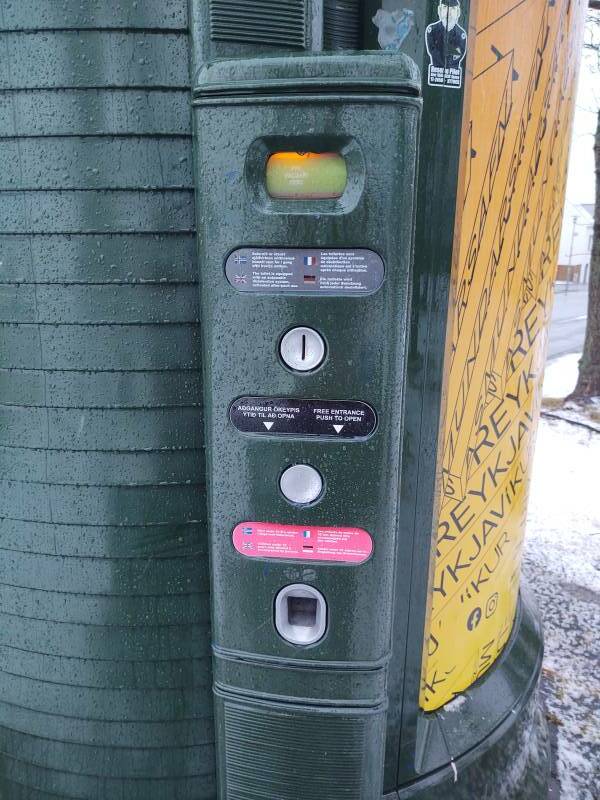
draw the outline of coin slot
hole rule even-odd
[[[299,372],[308,372],[319,367],[324,360],[326,351],[324,339],[318,332],[311,328],[304,326],[300,326],[289,331],[281,338],[279,349],[282,360],[289,368]]]

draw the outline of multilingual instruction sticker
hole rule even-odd
[[[337,438],[346,439],[363,439],[368,437],[376,430],[377,418],[374,409],[369,405],[360,401],[339,401],[333,400],[246,396],[236,399],[231,405],[229,415],[232,423],[240,432],[276,436],[289,435],[303,437]]]
[[[228,256],[225,266],[226,279],[236,291],[269,294],[297,294],[330,296],[343,295],[364,295],[373,293],[382,286],[384,278],[384,265],[381,256],[369,249],[331,249],[246,247],[235,250]]]
[[[287,525],[267,522],[249,522],[238,523],[233,532],[233,543],[236,550],[243,555],[252,558],[296,560],[309,560],[359,564],[365,562],[370,556],[373,550],[373,542],[369,533],[361,528]]]

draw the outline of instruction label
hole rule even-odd
[[[382,258],[374,251],[367,249],[241,248],[231,253],[225,262],[226,278],[236,291],[272,294],[312,294],[329,296],[342,295],[364,295],[373,293],[381,287],[384,279],[384,266]]]
[[[236,550],[243,555],[252,558],[327,561],[331,562],[361,564],[369,558],[373,550],[373,542],[369,533],[362,528],[285,525],[267,522],[255,522],[249,521],[238,524],[233,531],[233,543]]]
[[[229,414],[232,424],[241,432],[272,436],[290,435],[294,436],[351,439],[363,439],[369,437],[376,429],[377,419],[374,409],[369,405],[360,401],[344,401],[307,399],[260,397],[246,396],[235,400],[231,406]]]

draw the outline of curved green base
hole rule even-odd
[[[386,800],[487,800],[544,800],[548,794],[550,760],[549,741],[545,719],[535,692],[520,713],[507,722],[506,729],[500,735],[496,733],[480,743],[477,748],[454,762],[456,775],[450,764],[407,787],[386,796]]]
[[[547,726],[540,702],[538,689],[543,651],[543,640],[538,618],[526,597],[522,597],[512,636],[502,656],[494,666],[460,698],[431,714],[424,714],[416,749],[423,776],[387,795],[384,800],[469,800],[544,800],[548,794],[550,770],[550,750]],[[432,769],[423,768],[437,763],[437,767]]]

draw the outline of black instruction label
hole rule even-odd
[[[287,435],[351,439],[365,438],[371,435],[375,429],[377,421],[375,411],[366,403],[358,401],[341,401],[247,396],[235,400],[230,408],[230,421],[241,432],[276,436]]]

